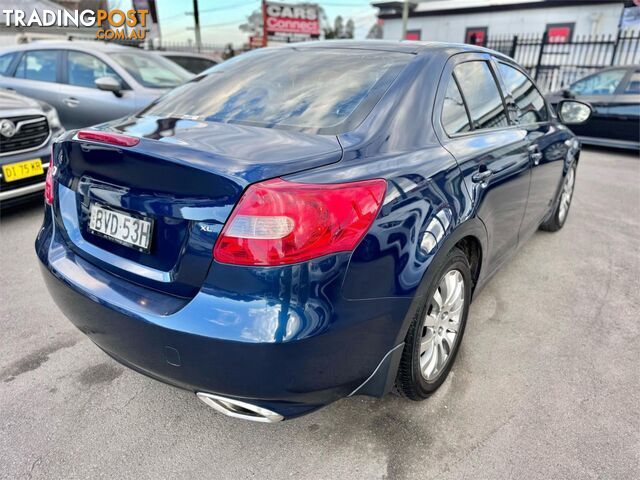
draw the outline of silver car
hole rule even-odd
[[[0,209],[37,197],[41,198],[45,183],[45,177],[49,169],[52,141],[63,131],[56,112],[51,106],[43,102],[27,98],[0,88]]]
[[[135,48],[99,42],[36,42],[0,49],[0,87],[15,91],[28,97],[44,101],[55,107],[65,128],[70,129],[85,127],[124,116],[143,108],[167,90],[188,81],[193,75],[171,61],[153,53]]]

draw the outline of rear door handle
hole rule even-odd
[[[68,97],[63,100],[63,101],[66,105],[72,108],[73,108],[79,105],[80,101],[77,99],[73,97]]]
[[[484,183],[493,173],[491,170],[487,169],[488,170],[479,171],[473,174],[472,177],[472,181],[475,183]]]

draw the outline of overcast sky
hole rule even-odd
[[[260,8],[261,0],[198,0],[200,18],[202,42],[212,44],[225,44],[231,42],[236,46],[240,46],[248,41],[248,35],[237,27],[243,23],[253,10]],[[186,42],[194,39],[194,31],[186,29],[193,26],[193,15],[185,15],[185,11],[192,11],[192,0],[156,0],[163,40],[171,42]],[[318,2],[324,9],[331,22],[338,15],[342,15],[345,20],[352,17],[356,26],[356,38],[364,38],[370,28],[375,22],[377,9],[370,6],[371,0],[328,0]]]

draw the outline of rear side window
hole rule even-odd
[[[454,74],[459,84],[471,118],[473,130],[499,128],[508,126],[508,122],[501,96],[494,78],[486,61],[471,61],[457,65],[454,70]]]
[[[199,73],[217,64],[215,61],[202,58],[181,56],[167,56],[167,58],[181,66],[183,68],[193,73]]]
[[[502,63],[498,63],[499,70],[507,91],[511,97],[515,107],[515,116],[514,120],[520,125],[548,121],[548,114],[544,99],[532,82],[521,72],[510,66]]]
[[[447,134],[451,135],[459,133],[468,132],[470,128],[469,120],[463,100],[456,82],[453,76],[450,79],[445,95],[442,113],[442,123]]]
[[[208,121],[305,130],[323,134],[338,134],[358,125],[371,110],[403,67],[414,58],[411,54],[365,50],[345,50],[318,48],[285,48],[274,50],[267,49],[244,54],[207,70],[207,74],[173,90],[142,113],[151,116],[173,117]]]
[[[47,82],[56,82],[56,68],[58,57],[58,51],[54,50],[39,50],[37,51],[25,51],[18,65],[14,77]]]
[[[12,62],[16,55],[16,53],[10,53],[0,56],[0,75],[6,75],[7,72]]]

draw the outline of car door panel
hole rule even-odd
[[[9,72],[11,76],[0,76],[0,87],[6,88],[28,97],[46,102],[58,109],[60,98],[60,72],[59,63],[61,56],[61,52],[56,50],[34,50],[22,52],[15,60]],[[45,75],[38,72],[32,63],[38,64],[38,57],[41,55],[47,58],[49,65],[48,69],[49,75]],[[55,61],[55,65],[50,64]]]
[[[524,129],[508,126],[503,101],[491,67],[475,73],[469,78],[459,78],[465,73],[458,66],[467,62],[480,61],[488,63],[491,58],[487,55],[470,54],[453,56],[444,70],[438,96],[442,110],[446,99],[453,103],[451,98],[446,98],[449,79],[455,71],[455,80],[464,97],[463,101],[469,120],[476,130],[459,134],[448,135],[440,118],[440,125],[443,129],[441,143],[455,158],[463,175],[465,184],[473,200],[476,214],[485,225],[488,237],[484,274],[489,275],[503,263],[517,247],[519,231],[525,211],[530,184],[529,141]],[[491,102],[495,101],[495,94],[500,95],[500,108],[504,115],[504,120],[488,122],[489,127],[478,126],[473,111],[486,100],[487,87],[493,82],[495,91],[491,90]],[[480,77],[485,85],[478,86]],[[492,81],[486,80],[488,71]]]
[[[488,234],[488,252],[487,261],[488,273],[501,265],[517,247],[519,230],[526,207],[530,178],[530,169],[526,138],[519,129],[507,129],[502,131],[488,132],[451,139],[444,145],[456,159],[464,176],[466,186],[469,191],[475,205],[477,214],[486,226]],[[484,179],[482,178],[483,172],[489,172]]]
[[[530,126],[527,134],[530,142],[531,184],[525,213],[522,223],[520,239],[522,242],[538,229],[545,216],[549,213],[557,196],[563,177],[563,170],[568,150],[568,146],[564,143],[568,136],[566,131],[562,131],[548,123],[544,123],[537,126]]]
[[[499,74],[500,84],[505,94],[506,101],[513,121],[525,137],[531,171],[529,194],[519,236],[519,243],[523,243],[530,234],[536,230],[549,211],[555,199],[562,178],[563,162],[568,147],[564,143],[565,135],[555,135],[557,128],[552,125],[550,112],[545,100],[533,81],[525,72],[516,66],[496,59],[494,63]]]
[[[89,53],[75,50],[64,50],[62,58],[62,81],[60,86],[61,96],[61,103],[59,114],[62,122],[66,128],[80,128],[112,120],[126,115],[135,110],[136,95],[133,90],[129,89],[117,72],[101,59]],[[98,89],[94,81],[105,76],[115,77],[122,86],[122,90],[117,93]]]
[[[615,123],[611,117],[611,112],[610,103],[613,99],[613,95],[576,95],[574,99],[590,104],[593,110],[592,115],[584,124],[578,125],[572,125],[570,128],[576,135],[586,137],[609,137],[610,133],[615,127]]]
[[[628,141],[640,143],[640,94],[620,94],[613,97],[609,110],[611,129],[608,133],[610,138],[618,140]]]
[[[123,91],[121,97],[117,97],[113,92],[100,90],[96,88],[88,88],[71,85],[60,85],[61,102],[58,111],[61,121],[66,129],[82,128],[115,119],[129,114],[135,110],[135,94],[131,90]]]

